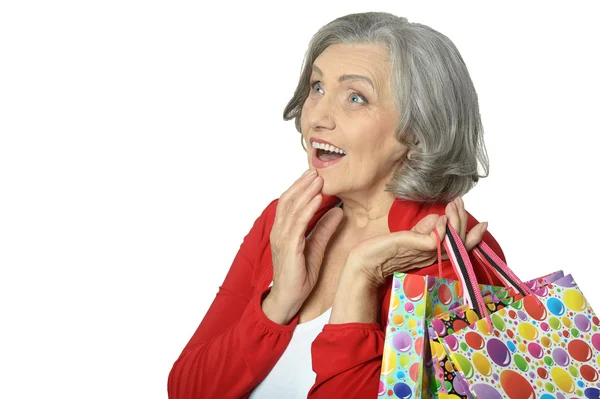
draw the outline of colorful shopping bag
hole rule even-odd
[[[458,307],[427,322],[434,367],[438,384],[434,384],[439,398],[470,398],[481,399],[522,398],[557,399],[584,398],[600,398],[600,321],[570,274],[561,278],[543,281],[531,292],[524,296],[515,295],[513,303],[491,310],[488,323],[467,306]],[[485,260],[494,263],[503,263],[489,248],[478,248]],[[508,269],[505,264],[500,264],[499,269]],[[467,263],[469,258],[460,260]]]
[[[462,382],[462,375],[455,372],[454,364],[446,356],[447,350],[435,342],[437,337],[441,337],[440,331],[443,330],[443,335],[451,335],[456,331],[476,322],[479,329],[487,332],[493,322],[488,313],[496,311],[523,298],[525,294],[532,294],[531,289],[542,292],[547,284],[563,276],[562,272],[553,274],[539,279],[532,284],[524,284],[485,243],[481,243],[474,251],[477,259],[491,268],[504,283],[515,288],[507,290],[509,296],[498,301],[498,297],[485,298],[485,301],[472,301],[477,304],[477,309],[471,309],[472,305],[466,305],[455,309],[449,313],[454,316],[449,318],[445,314],[437,315],[437,319],[428,319],[428,330],[430,341],[434,374],[432,379],[436,382],[431,385],[432,389],[440,398],[451,397],[472,397],[469,391],[462,388],[467,384]],[[457,233],[450,228],[446,247],[454,267],[460,266],[462,270],[472,270],[466,251]],[[467,273],[461,276],[466,286],[476,286],[475,273]],[[533,295],[529,298],[540,308],[544,305]],[[485,303],[487,308],[480,307],[479,303]],[[486,321],[478,319],[485,314]],[[466,343],[461,343],[462,347]]]
[[[466,304],[443,314],[438,315],[431,319],[427,319],[432,368],[432,375],[430,376],[432,393],[437,393],[440,398],[453,394],[465,394],[461,382],[461,375],[456,376],[454,368],[448,357],[447,349],[439,343],[441,338],[452,335],[453,331],[457,331],[474,322],[478,322],[477,326],[487,332],[487,326],[484,320],[479,320],[475,314]],[[519,293],[515,294],[498,298],[493,294],[484,298],[489,311],[495,312],[524,297]],[[529,288],[537,294],[546,292],[548,284],[565,276],[561,270],[554,273],[526,283]],[[458,345],[458,341],[449,338],[453,348]],[[491,319],[494,324],[498,323],[497,316],[492,314]]]
[[[467,276],[473,273],[472,266],[468,267],[461,262],[453,262],[457,275],[462,276],[460,280],[452,280],[430,276],[424,276],[401,273],[395,273],[392,282],[393,286],[385,335],[385,341],[379,388],[379,395],[388,398],[424,398],[435,397],[428,387],[431,378],[434,374],[426,325],[426,320],[467,303],[472,307],[479,300],[479,307],[484,306],[483,295],[494,300],[510,300],[516,290],[523,295],[529,288],[517,285],[510,274],[500,270],[491,270],[508,283],[503,287],[480,285],[476,291],[470,286],[465,285],[464,281],[470,281]],[[457,246],[446,244],[448,233],[445,240],[446,250],[458,251]],[[454,231],[448,223],[448,232]],[[469,287],[464,293],[462,287]]]
[[[483,312],[477,312],[467,305],[454,309],[454,315],[460,315],[449,320],[445,314],[437,315],[437,320],[428,319],[428,327],[430,339],[430,351],[432,355],[432,366],[431,371],[433,375],[429,378],[435,382],[430,385],[431,392],[441,398],[452,397],[458,393],[471,398],[470,392],[463,392],[461,375],[455,373],[452,363],[446,356],[446,350],[436,342],[436,334],[441,330],[446,334],[450,334],[478,320],[478,315]],[[497,257],[485,243],[481,243],[474,251],[477,258],[483,265],[487,265],[505,284],[514,287],[503,291],[498,291],[482,299],[488,309],[481,309],[484,313],[493,312],[506,306],[522,298],[526,292],[543,290],[545,285],[564,276],[562,271],[556,272],[525,284]],[[445,245],[455,269],[460,266],[462,270],[472,270],[468,256],[457,233],[449,229],[448,241]],[[467,273],[460,276],[465,283],[473,285],[474,273]],[[479,321],[478,326],[487,332],[488,326],[485,321]],[[432,330],[432,326],[437,327],[437,332]],[[446,325],[442,324],[442,320],[446,321]],[[542,305],[538,300],[536,304]],[[489,324],[492,319],[488,319]]]

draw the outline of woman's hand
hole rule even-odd
[[[364,276],[373,287],[378,287],[385,282],[386,278],[396,272],[425,267],[434,264],[438,259],[436,235],[433,229],[437,230],[441,241],[444,240],[448,219],[452,227],[456,230],[468,251],[475,247],[481,240],[487,228],[487,223],[479,223],[467,234],[466,230],[468,215],[464,208],[464,201],[459,197],[447,204],[444,217],[433,213],[421,219],[410,231],[395,232],[378,236],[361,242],[351,250],[344,268],[348,267],[360,276]],[[442,261],[449,258],[442,244]]]
[[[304,238],[308,224],[320,206],[322,198],[320,192],[323,185],[323,179],[317,175],[316,170],[312,170],[309,174],[305,173],[287,190],[280,197],[277,205],[276,214],[270,237],[273,265],[273,286],[270,294],[263,302],[263,309],[268,317],[280,324],[286,324],[298,311],[316,284],[327,244],[343,218],[343,212],[340,208],[334,207],[324,214],[317,223],[309,239]]]

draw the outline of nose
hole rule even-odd
[[[335,126],[334,119],[334,110],[335,104],[333,104],[333,98],[332,98],[326,94],[317,101],[315,106],[310,110],[309,121],[310,126],[312,130],[318,131],[324,129],[333,130]]]

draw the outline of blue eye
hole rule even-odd
[[[314,89],[315,84],[320,83],[320,81],[311,81],[311,82],[310,84],[312,89]]]
[[[353,97],[357,97],[361,99],[364,102],[362,103],[368,104],[368,102],[366,98],[358,93],[353,91],[351,94],[351,98]],[[314,91],[316,83],[317,84],[321,82],[320,81],[319,81],[314,80],[310,82],[311,89],[312,88]],[[350,101],[352,102],[356,104],[356,103],[360,104],[360,102]]]
[[[363,101],[363,102],[367,103],[366,99],[358,94],[359,93],[352,93],[352,97],[357,97],[362,99]]]

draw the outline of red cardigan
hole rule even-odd
[[[298,314],[286,325],[277,324],[266,317],[261,308],[261,301],[269,292],[273,274],[270,241],[269,237],[274,220],[278,199],[275,199],[266,207],[244,239],[230,269],[213,302],[199,326],[173,365],[168,377],[168,394],[170,399],[213,398],[247,398],[251,392],[268,374],[286,349],[299,318]],[[391,289],[391,281],[382,288],[379,323],[361,323],[327,324],[313,342],[311,350],[313,369],[316,374],[316,380],[307,398],[377,398],[378,388]],[[409,230],[422,218],[430,213],[445,214],[445,204],[439,203],[435,205],[396,199],[390,209],[388,223],[391,232]],[[334,196],[323,196],[322,205],[308,225],[308,232],[323,214],[341,200]],[[493,281],[489,281],[472,254],[471,258],[479,283],[502,285],[492,272]],[[505,262],[504,253],[490,233],[486,232],[483,239]],[[438,275],[438,262],[430,266],[408,272],[421,275]],[[449,261],[444,261],[442,276],[457,279]],[[479,222],[469,214],[467,230]]]

